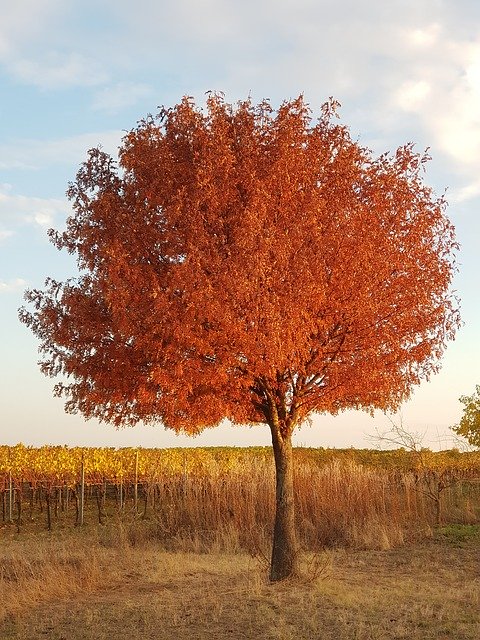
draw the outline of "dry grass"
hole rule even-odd
[[[401,470],[366,467],[347,460],[335,460],[319,467],[309,462],[295,465],[296,522],[300,545],[306,551],[318,551],[326,547],[339,546],[352,548],[387,549],[421,537],[433,527],[440,515],[444,523],[476,523],[480,517],[480,484],[470,480],[444,487],[435,503],[435,493],[430,495],[423,479]],[[108,493],[103,493],[104,485],[90,487],[87,496],[88,512],[84,519],[89,524],[100,521],[110,524],[120,516],[136,515],[150,522],[148,536],[153,537],[167,550],[204,552],[219,551],[229,552],[266,553],[270,543],[274,516],[274,470],[271,458],[251,456],[227,472],[215,467],[196,474],[160,475],[154,483],[138,486],[138,500],[134,510],[133,486],[126,484],[127,496],[119,512],[118,488],[110,484]],[[46,520],[45,488],[38,487],[34,492],[24,485],[16,490],[16,507],[22,502],[21,516],[16,523],[18,530],[27,532],[39,527],[44,529]],[[67,504],[65,488],[54,488],[50,497],[52,527],[55,532],[74,526],[77,515],[73,497]],[[139,531],[133,530],[132,536],[137,536]]]
[[[155,491],[141,492],[137,513],[133,512],[131,497],[120,513],[113,496],[106,500],[104,526],[99,526],[96,499],[89,497],[84,527],[75,527],[72,507],[54,517],[52,532],[45,531],[45,516],[35,504],[20,523],[0,527],[0,640],[55,640],[232,639],[300,640],[304,639],[364,640],[397,639],[428,640],[478,640],[480,636],[480,526],[471,524],[445,526],[433,536],[433,504],[407,477],[354,464],[334,462],[319,469],[299,465],[296,471],[296,514],[304,565],[303,578],[272,585],[267,582],[267,569],[274,509],[273,470],[266,462],[220,476],[172,478]],[[478,519],[478,487],[455,487],[442,496],[445,521],[473,523]]]
[[[88,527],[47,536],[18,535],[9,530],[0,531],[1,568],[0,573],[0,639],[5,640],[34,640],[42,638],[53,640],[222,639],[310,640],[314,638],[342,640],[406,639],[421,640],[477,640],[480,636],[480,537],[478,528],[442,530],[436,538],[421,544],[388,550],[334,550],[304,557],[304,578],[272,585],[261,562],[244,553],[212,553],[204,554],[166,551],[147,536],[141,522],[128,527],[120,524],[108,527]]]
[[[29,538],[25,536],[19,537],[15,536],[6,540],[2,539],[0,545],[0,619],[5,615],[21,616],[43,602],[76,597],[80,594],[94,591],[117,579],[116,567],[122,565],[121,547],[106,549],[88,537],[76,535],[72,532],[66,535],[42,536],[37,534]]]

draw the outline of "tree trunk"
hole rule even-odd
[[[293,458],[291,434],[283,435],[277,425],[270,425],[272,436],[276,473],[276,509],[273,540],[273,544],[270,573],[271,582],[282,580],[296,574],[298,567],[298,551],[295,528],[294,496],[293,481]]]

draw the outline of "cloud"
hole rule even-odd
[[[0,184],[0,223],[3,229],[2,233],[4,238],[13,235],[15,229],[19,228],[26,225],[31,225],[45,229],[53,225],[54,221],[59,217],[65,217],[71,210],[68,201],[59,199],[31,197],[13,194],[10,185]]]
[[[94,98],[93,103],[93,109],[103,111],[112,112],[116,112],[126,107],[130,107],[134,105],[141,99],[147,97],[152,94],[152,87],[146,84],[138,83],[121,82],[115,85],[107,86],[98,92]]]
[[[456,29],[451,15],[442,18],[422,28],[402,29],[403,46],[396,57],[396,71],[392,74],[397,86],[389,97],[385,94],[383,102],[384,110],[408,116],[410,126],[417,126],[423,137],[436,153],[443,153],[450,161],[450,177],[457,183],[452,194],[457,202],[479,196],[478,177],[480,170],[480,35],[472,28],[465,30]]]
[[[480,196],[480,181],[475,179],[474,181],[466,185],[452,191],[448,199],[452,203],[460,203],[476,198]]]
[[[454,50],[458,61],[459,69],[456,78],[453,78],[448,91],[446,86],[442,93],[443,105],[434,105],[431,115],[431,123],[442,147],[457,162],[480,171],[480,41],[473,43],[457,43]]]
[[[108,80],[108,76],[95,61],[77,53],[64,54],[56,51],[51,52],[39,59],[17,59],[10,67],[17,78],[23,82],[45,89],[59,89],[76,86],[86,87],[99,85]]]
[[[469,184],[480,170],[480,47],[478,2],[447,3],[436,0],[379,0],[332,2],[309,0],[276,0],[233,2],[222,0],[177,0],[174,4],[149,0],[102,0],[97,29],[91,29],[73,19],[86,13],[58,0],[24,0],[25,10],[10,5],[0,27],[0,55],[16,78],[47,90],[77,86],[91,89],[93,110],[112,114],[149,96],[156,82],[165,100],[176,91],[202,98],[206,89],[224,90],[229,101],[251,94],[254,100],[270,96],[273,104],[302,92],[316,109],[331,94],[344,103],[343,113],[359,127],[390,148],[414,137],[446,155],[452,163],[452,172]],[[10,156],[0,152],[5,167],[37,167],[39,163],[56,163],[64,143],[67,158],[77,165],[84,157],[84,150],[100,141],[75,139],[46,143],[45,149],[29,140]]]
[[[442,28],[440,24],[436,22],[428,25],[423,28],[417,28],[409,31],[407,36],[411,42],[411,44],[419,48],[431,47],[437,43],[441,34]]]
[[[24,289],[27,285],[27,281],[21,278],[16,278],[7,282],[0,280],[0,295],[5,293],[9,293]]]
[[[78,86],[83,87],[96,86],[108,81],[108,75],[99,56],[92,56],[87,36],[86,42],[76,41],[75,34],[74,8],[61,0],[23,0],[19,2],[11,2],[2,7],[2,18],[0,24],[0,62],[17,81],[44,89],[62,89]]]
[[[428,96],[431,90],[430,84],[424,80],[420,80],[416,81],[403,83],[397,93],[396,100],[401,108],[407,111],[417,111],[421,108]]]
[[[119,130],[96,132],[53,140],[39,140],[25,139],[15,140],[8,144],[0,145],[0,158],[4,159],[0,163],[0,169],[38,169],[60,165],[70,165],[77,166],[86,159],[87,150],[100,146],[108,153],[115,157],[124,132]]]
[[[23,0],[19,2],[2,3],[0,27],[0,60],[14,55],[16,51],[38,40],[42,40],[49,31],[52,33],[52,28],[57,20],[63,15],[62,8],[63,0]]]
[[[14,232],[10,230],[1,230],[0,228],[0,243],[7,238],[12,237],[10,236],[14,235]]]
[[[48,141],[34,140],[18,140],[6,145],[0,145],[0,158],[5,159],[0,164],[3,169],[43,170],[58,166],[72,165],[77,167],[85,160],[88,149],[99,146],[115,157],[124,132],[114,130],[104,132],[83,134],[78,136]],[[14,193],[11,184],[0,184],[0,240],[5,239],[25,225],[43,229],[55,226],[58,220],[64,220],[72,211],[67,199],[32,197]]]

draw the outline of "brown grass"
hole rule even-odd
[[[478,560],[480,541],[477,528],[465,539],[448,534],[414,546],[406,546],[391,550],[333,550],[303,557],[303,578],[272,585],[261,562],[243,553],[218,553],[201,554],[165,551],[139,533],[133,541],[124,527],[117,532],[100,527],[86,527],[51,537],[4,535],[1,542],[0,601],[1,610],[0,635],[1,640],[64,640],[217,639],[231,638],[235,639],[298,640],[316,638],[342,640],[352,639],[477,640],[480,636],[480,568]]]
[[[298,459],[295,470],[297,528],[302,548],[316,552],[326,546],[346,546],[354,548],[387,548],[396,546],[431,529],[440,517],[441,522],[476,523],[480,518],[480,482],[466,479],[450,485],[432,474],[425,476],[396,468],[388,469],[364,466],[349,460],[337,459],[319,466],[313,461]],[[191,539],[197,550],[210,550],[214,547],[228,551],[233,549],[224,546],[225,541],[247,551],[264,548],[270,544],[274,511],[274,471],[271,457],[247,452],[230,468],[224,470],[218,460],[198,472],[188,471],[187,465],[184,473],[170,474],[167,468],[159,469],[155,481],[138,487],[137,515],[155,522],[157,539],[170,548],[178,548],[178,542]],[[17,483],[15,490],[14,520],[20,530],[30,530],[32,525],[44,527],[47,520],[46,487],[37,487],[33,493],[27,484]],[[118,486],[109,484],[106,503],[97,515],[97,493],[102,503],[104,485],[89,487],[87,498],[89,510],[85,520],[89,523],[111,520],[119,514]],[[52,526],[54,530],[74,525],[76,518],[75,503],[71,489],[68,504],[66,487],[52,487],[50,493]],[[128,492],[121,514],[133,514],[133,485],[128,483],[123,486]],[[5,488],[2,493],[3,521],[8,517],[9,492]]]
[[[389,549],[408,541],[422,538],[432,530],[440,513],[442,522],[475,523],[480,519],[480,486],[478,482],[466,481],[445,487],[440,494],[440,511],[421,480],[406,472],[361,466],[353,462],[336,460],[320,467],[299,463],[295,471],[296,511],[297,527],[300,544],[305,551],[319,551],[326,547],[335,547]],[[108,527],[125,519],[127,530],[125,536],[155,538],[166,550],[204,552],[237,552],[241,550],[255,554],[268,554],[274,515],[274,480],[271,459],[253,457],[226,473],[218,469],[208,470],[202,475],[185,474],[166,476],[155,484],[139,486],[137,506],[134,510],[132,485],[122,511],[115,497],[115,487],[110,485],[106,501],[98,515],[96,493],[103,490],[101,486],[89,488],[85,521],[90,525],[101,519]],[[17,498],[23,494],[21,518],[16,525],[20,532],[44,529],[47,521],[45,501],[39,488],[32,495],[27,486],[17,490]],[[56,532],[74,527],[76,516],[74,499],[58,503],[59,489],[53,489],[52,504],[52,529]],[[143,529],[128,527],[128,521],[132,516],[146,521]]]
[[[156,492],[145,486],[134,512],[131,494],[121,512],[112,496],[105,501],[103,525],[99,525],[95,495],[88,497],[84,527],[74,527],[74,506],[54,516],[52,532],[45,531],[45,515],[35,503],[30,511],[24,509],[22,523],[0,527],[0,640],[48,638],[52,640],[161,639],[229,638],[371,640],[408,638],[415,640],[478,640],[480,636],[480,528],[476,525],[448,526],[434,534],[435,505],[409,476],[337,461],[317,469],[301,464],[296,470],[297,527],[303,552],[303,578],[272,586],[267,580],[273,509],[273,470],[266,460],[223,475],[188,476],[168,478]],[[442,495],[442,515],[445,522],[475,523],[479,516],[478,486],[466,484],[449,487]]]

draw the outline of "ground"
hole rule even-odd
[[[379,551],[335,549],[304,557],[302,577],[276,584],[269,584],[264,560],[240,553],[217,553],[200,554],[162,550],[151,541],[123,540],[112,533],[91,533],[90,538],[73,533],[41,537],[33,547],[31,540],[1,532],[0,545],[3,561],[0,576],[0,601],[7,609],[0,624],[0,640],[112,640],[254,639],[277,640],[351,640],[407,639],[412,640],[478,640],[480,636],[480,527],[449,527],[437,531],[432,539],[394,549]]]

